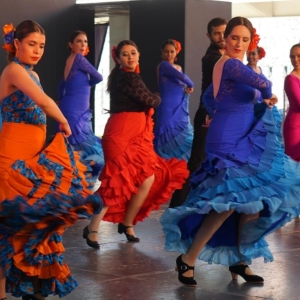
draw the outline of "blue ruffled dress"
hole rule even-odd
[[[269,109],[264,102],[258,103],[255,89],[260,91],[264,99],[271,98],[271,83],[265,77],[254,72],[237,59],[228,59],[224,65],[219,91],[213,105],[211,101],[212,87],[205,92],[203,99],[208,110],[214,109],[213,119],[208,130],[206,146],[207,157],[200,168],[192,175],[191,183],[192,189],[185,203],[178,207],[167,209],[161,219],[166,238],[166,250],[186,253],[189,248],[200,225],[205,215],[214,210],[220,213],[233,209],[234,213],[229,217],[215,233],[202,250],[198,258],[207,262],[226,265],[232,265],[242,260],[250,264],[253,258],[263,257],[265,262],[273,261],[273,257],[265,240],[265,236],[279,228],[299,215],[300,193],[300,165],[285,155],[280,132],[280,117],[276,109]],[[241,230],[241,242],[238,250],[237,243],[238,222],[241,213],[250,214],[259,213],[259,218],[246,223]]]
[[[59,98],[59,107],[68,121],[73,134],[67,139],[75,151],[80,151],[82,159],[93,163],[92,175],[95,182],[97,180],[104,165],[104,157],[102,147],[101,139],[94,134],[92,127],[92,112],[90,109],[90,95],[91,87],[102,81],[102,77],[92,65],[80,54],[76,54],[72,67],[67,78],[61,80],[58,88]],[[59,130],[57,125],[57,127],[57,133]]]
[[[188,161],[191,151],[193,136],[193,128],[190,123],[189,110],[189,95],[185,93],[185,86],[193,87],[193,83],[188,76],[174,68],[169,62],[162,61],[159,66],[158,78],[160,94],[162,100],[160,105],[156,108],[155,134],[154,144],[155,150],[159,156],[166,159],[171,158],[184,159]]]

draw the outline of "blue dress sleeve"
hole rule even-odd
[[[210,84],[202,96],[202,101],[205,107],[205,108],[210,116],[211,117],[213,117],[214,113],[215,109],[216,111],[216,106],[214,97],[213,92],[213,84]]]
[[[254,88],[260,91],[263,99],[271,98],[272,94],[271,83],[264,75],[258,74],[253,70],[243,64],[240,60],[236,59],[229,59],[224,63],[224,68],[226,68],[227,74],[229,79],[238,83],[245,84]]]
[[[160,74],[167,77],[176,78],[184,83],[190,88],[191,88],[195,85],[194,84],[188,76],[174,68],[170,63],[164,61],[160,63],[159,68],[159,74]]]
[[[103,79],[102,75],[93,67],[85,57],[80,54],[77,54],[75,58],[74,62],[79,70],[88,74],[90,78],[89,82],[90,86],[94,86],[98,83],[102,81]]]

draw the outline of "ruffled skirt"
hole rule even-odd
[[[32,277],[36,276],[40,282],[40,289],[44,296],[51,294],[57,294],[61,297],[71,292],[77,285],[63,257],[64,248],[62,242],[62,235],[66,227],[74,224],[78,219],[87,218],[101,210],[102,202],[99,196],[91,194],[92,183],[88,176],[88,168],[80,162],[79,153],[73,152],[67,140],[61,133],[57,134],[52,142],[43,151],[43,146],[45,142],[45,126],[10,123],[3,123],[3,128],[0,135],[0,263],[6,277],[6,291],[16,297],[33,293]]]
[[[105,162],[105,166],[99,177],[101,184],[99,192],[105,204],[110,207],[104,217],[104,220],[116,223],[123,222],[127,206],[133,194],[137,193],[138,188],[146,179],[154,174],[155,178],[154,182],[146,199],[141,209],[135,219],[134,224],[148,216],[152,210],[158,209],[162,204],[168,202],[175,189],[180,189],[185,180],[188,176],[187,166],[184,160],[179,160],[175,159],[165,160],[159,157],[155,152],[153,146],[153,120],[152,122],[153,108],[146,112],[124,112],[111,115],[106,125],[104,135],[102,140]]]
[[[285,155],[280,132],[280,119],[277,110],[264,109],[262,117],[261,110],[256,111],[258,118],[254,125],[247,135],[250,149],[243,149],[249,151],[248,156],[239,155],[239,146],[237,145],[236,156],[231,153],[223,157],[210,153],[200,169],[192,175],[192,189],[186,202],[181,206],[166,210],[161,219],[166,238],[166,249],[172,251],[187,252],[204,217],[212,210],[220,213],[225,211],[234,210],[234,212],[215,233],[202,250],[198,258],[207,262],[226,265],[232,265],[242,260],[250,264],[253,258],[263,257],[265,262],[273,261],[273,257],[264,238],[268,234],[276,230],[299,215],[300,195],[300,168],[298,164]],[[241,213],[248,214],[260,213],[258,219],[246,223],[241,230],[241,240],[239,250],[237,244],[238,221]]]
[[[63,111],[64,115],[67,119],[69,123],[70,127],[72,131],[72,135],[67,139],[73,148],[73,150],[78,151],[80,154],[82,162],[91,166],[92,170],[91,169],[92,178],[94,182],[97,180],[104,165],[104,156],[103,152],[101,139],[94,134],[92,127],[92,111],[89,109],[80,115],[73,113]],[[58,130],[58,124],[57,126],[57,132]]]
[[[191,124],[188,109],[188,101],[189,95],[185,93],[180,104],[172,113],[172,117],[164,114],[163,108],[159,106],[157,110],[161,110],[158,114],[155,130],[154,146],[155,150],[159,156],[166,159],[171,158],[183,159],[188,162],[191,153],[191,149],[193,140],[193,128]]]

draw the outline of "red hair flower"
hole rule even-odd
[[[115,63],[118,64],[118,62],[116,52],[117,47],[115,46],[113,46],[111,52],[112,57]]]
[[[176,48],[176,54],[177,54],[181,51],[182,47],[181,49],[181,43],[176,40],[173,40],[174,44],[175,42]]]
[[[7,34],[11,32],[11,31],[15,31],[15,29],[13,25],[13,23],[9,23],[11,24],[6,24],[3,26],[3,30],[4,34]]]
[[[265,57],[266,55],[266,53],[263,47],[258,47],[258,51],[259,59],[261,59]]]
[[[256,30],[257,29],[253,28],[253,35],[252,39],[248,48],[249,53],[250,52],[254,51],[257,47],[260,40],[259,36],[256,32]]]
[[[14,41],[14,37],[15,29],[12,23],[11,23],[3,26],[3,32],[4,32],[3,36],[4,40],[4,45],[1,47],[5,50],[10,53],[13,53],[14,51],[13,43]]]
[[[6,44],[2,45],[2,48],[9,53],[13,53],[14,51],[13,45],[12,44],[4,43]]]

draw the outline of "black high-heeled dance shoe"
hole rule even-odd
[[[180,255],[176,260],[176,264],[175,271],[178,271],[178,280],[183,284],[189,286],[196,286],[197,284],[196,280],[194,280],[194,277],[187,277],[183,276],[183,273],[187,272],[189,270],[193,270],[194,272],[194,266],[190,266],[183,262],[182,259],[182,255]]]
[[[133,235],[127,234],[127,230],[128,228],[132,228],[134,226],[126,226],[121,223],[119,223],[118,226],[118,233],[120,234],[124,233],[125,234],[128,241],[129,242],[139,242],[140,240],[139,238]]]
[[[41,299],[34,296],[35,295],[40,293],[41,295],[41,292],[39,291],[36,292],[34,292],[34,295],[28,295],[22,296],[22,300],[39,300]],[[6,299],[5,297],[4,299]],[[1,298],[0,300],[2,300]]]
[[[256,275],[249,275],[245,273],[247,267],[248,268],[250,267],[247,265],[239,264],[241,265],[231,266],[229,268],[230,273],[231,271],[231,275],[233,280],[237,280],[238,275],[240,275],[245,281],[255,283],[260,284],[264,283],[264,279],[260,276]]]
[[[87,225],[83,230],[83,234],[82,237],[87,240],[86,241],[87,245],[93,248],[99,249],[100,248],[100,244],[96,241],[92,241],[88,238],[88,234],[94,233],[98,233],[98,231],[90,231]]]

